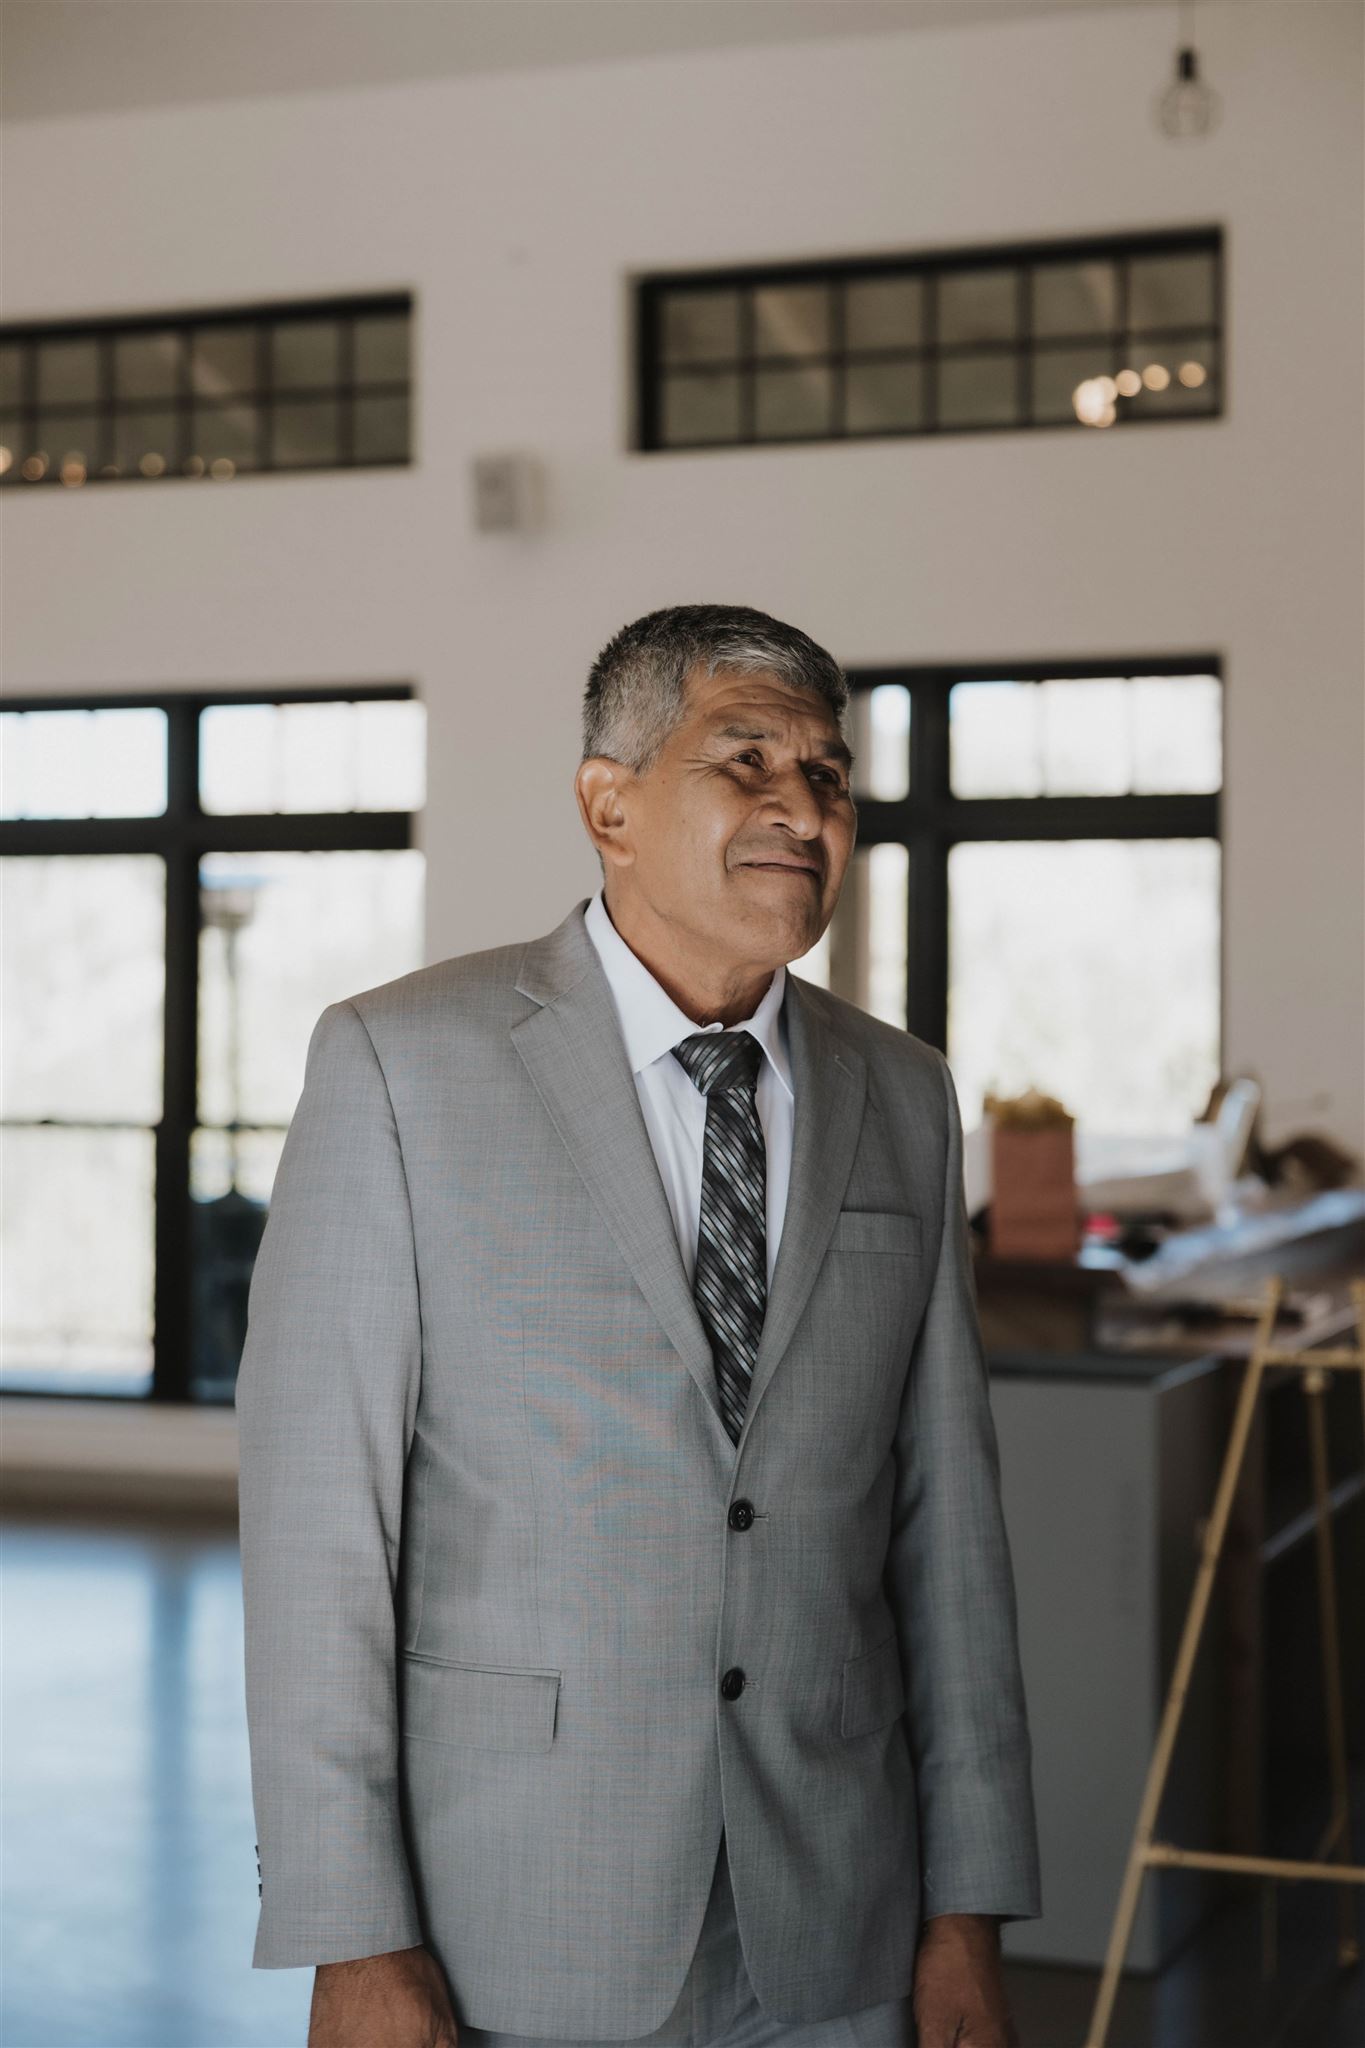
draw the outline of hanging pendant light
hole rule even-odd
[[[1201,78],[1199,58],[1193,39],[1193,0],[1180,0],[1180,45],[1177,50],[1172,82],[1156,99],[1154,111],[1157,125],[1169,137],[1180,140],[1203,137],[1216,126],[1221,114],[1221,98]],[[1186,28],[1187,4],[1190,24]]]

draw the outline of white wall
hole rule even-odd
[[[1268,1137],[1312,1123],[1365,1143],[1362,1056],[1362,13],[1353,3],[1201,6],[1199,39],[1226,106],[1222,129],[1204,144],[1174,146],[1151,128],[1147,100],[1168,67],[1173,20],[1149,8],[799,46],[13,126],[7,139],[6,318],[118,312],[407,285],[418,293],[418,465],[410,472],[263,478],[179,488],[52,490],[4,500],[6,682],[15,690],[412,678],[430,706],[429,958],[546,930],[598,877],[571,795],[586,664],[618,623],[667,601],[744,601],[796,620],[851,663],[1221,650],[1227,687],[1225,1037],[1229,1064],[1252,1063],[1268,1085]],[[1228,237],[1230,395],[1225,419],[1106,434],[1068,431],[645,457],[628,452],[627,276],[636,270],[1160,227],[1221,221]],[[472,451],[510,445],[536,449],[550,465],[551,523],[534,542],[471,533],[465,474]]]

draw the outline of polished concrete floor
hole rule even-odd
[[[3,2048],[302,2048],[312,1972],[251,1970],[257,1896],[241,1674],[241,1605],[235,1532],[210,1525],[11,1519],[4,1524]],[[1365,1971],[1337,1978],[1333,1962],[1334,1901],[1319,1885],[1284,1886],[1278,1911],[1278,1973],[1262,1983],[1259,1891],[1238,1879],[1221,1908],[1160,1978],[1125,1980],[1107,2048],[1360,2048],[1365,2039]],[[1014,1964],[1008,1975],[1023,2048],[1079,2048],[1085,2039],[1096,1973]],[[1308,1850],[1316,1822],[1310,1812],[1286,1821],[1293,1848]],[[1357,1861],[1365,1855],[1365,1784],[1356,1785]]]

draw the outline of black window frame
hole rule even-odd
[[[1216,653],[1181,656],[1102,656],[1043,661],[848,667],[851,697],[887,683],[904,686],[910,694],[909,792],[896,800],[857,796],[857,851],[885,842],[906,846],[909,856],[907,923],[907,1030],[947,1053],[950,915],[947,860],[952,846],[965,841],[1210,838],[1222,845],[1222,781],[1216,792],[1002,797],[959,796],[952,791],[950,775],[949,696],[958,683],[1213,675],[1220,683],[1223,737],[1227,722],[1225,661]],[[1226,864],[1220,860],[1218,1052],[1220,1070],[1224,1052],[1226,979]]]
[[[151,1385],[143,1395],[101,1390],[6,1386],[5,1397],[159,1403],[213,1407],[225,1404],[200,1398],[194,1388],[192,1140],[198,1127],[200,915],[200,865],[205,856],[225,852],[405,850],[413,848],[416,811],[353,811],[298,813],[207,813],[199,802],[200,717],[204,711],[226,706],[414,700],[419,694],[411,682],[328,686],[6,696],[5,712],[92,711],[135,708],[163,710],[167,717],[167,799],[165,812],[150,817],[0,820],[0,857],[118,854],[159,854],[166,864],[163,1114],[155,1127],[153,1352]],[[5,1117],[0,1128],[46,1126],[89,1128],[100,1119]],[[252,1120],[251,1129],[288,1128]]]
[[[1077,419],[1038,419],[1033,416],[1031,267],[1039,263],[1105,261],[1117,266],[1119,297],[1114,328],[1073,337],[1048,334],[1045,348],[1125,345],[1128,338],[1128,259],[1205,252],[1213,257],[1213,320],[1142,332],[1142,341],[1201,333],[1212,341],[1211,403],[1198,409],[1129,413],[1120,398],[1115,426],[1193,425],[1226,416],[1226,232],[1219,222],[1161,230],[752,265],[640,273],[633,281],[635,386],[631,449],[641,454],[683,456],[828,444],[856,446],[888,439],[938,438],[947,435],[1085,430]],[[822,432],[756,437],[753,428],[753,371],[757,363],[747,299],[741,296],[741,354],[732,360],[671,366],[677,370],[722,373],[727,367],[740,369],[740,436],[673,443],[661,438],[661,402],[665,370],[661,317],[664,298],[676,291],[751,290],[769,286],[838,283],[883,278],[914,277],[924,279],[932,333],[923,343],[881,351],[889,359],[922,358],[926,366],[926,422],[918,425],[852,431],[841,422]],[[1018,265],[1019,330],[1014,340],[943,346],[936,337],[936,280],[950,273]],[[941,424],[937,412],[937,363],[946,357],[985,351],[1017,355],[1019,418],[1013,421]],[[837,312],[841,299],[834,294],[835,334],[828,351],[764,360],[770,367],[827,361],[831,366],[836,414],[849,355]]]
[[[89,466],[79,485],[201,483],[215,479],[183,468],[196,400],[191,370],[193,337],[198,330],[240,327],[253,334],[255,377],[253,389],[233,393],[228,403],[245,403],[255,407],[257,440],[253,465],[238,471],[233,481],[410,467],[414,460],[410,410],[407,452],[403,456],[355,458],[354,407],[357,399],[403,398],[411,409],[415,385],[411,349],[415,294],[406,290],[111,316],[27,321],[0,325],[0,346],[91,340],[98,348],[98,396],[93,400],[43,402],[38,385],[39,347],[28,346],[23,361],[23,384],[17,414],[26,432],[47,416],[89,412],[103,448],[111,449],[118,420],[146,413],[175,413],[178,458],[156,475],[129,472],[111,476]],[[338,324],[339,364],[337,381],[315,386],[276,387],[269,359],[270,332],[276,324],[295,321]],[[179,334],[180,350],[175,393],[167,399],[145,398],[120,402],[113,387],[115,343],[127,337],[169,330]],[[272,457],[272,413],[276,402],[291,403],[335,399],[339,408],[339,460],[332,462],[276,464]],[[403,379],[355,382],[354,321],[399,316],[409,322],[409,371]],[[6,493],[56,486],[64,489],[59,455],[41,478],[26,479],[21,475],[22,450],[15,450],[13,465],[0,484]],[[218,409],[200,399],[203,410]]]

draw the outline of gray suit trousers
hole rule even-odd
[[[781,2043],[783,2048],[916,2048],[917,2036],[909,1994],[839,2017],[807,2023],[778,2020],[760,2006],[745,1967],[730,1879],[726,1840],[722,1831],[713,1880],[696,1949],[676,2003],[660,2027],[627,2043],[604,2044],[609,2048],[705,2048],[762,2048]],[[554,2038],[475,2028],[459,2018],[461,2048],[605,2048],[595,2040]]]

